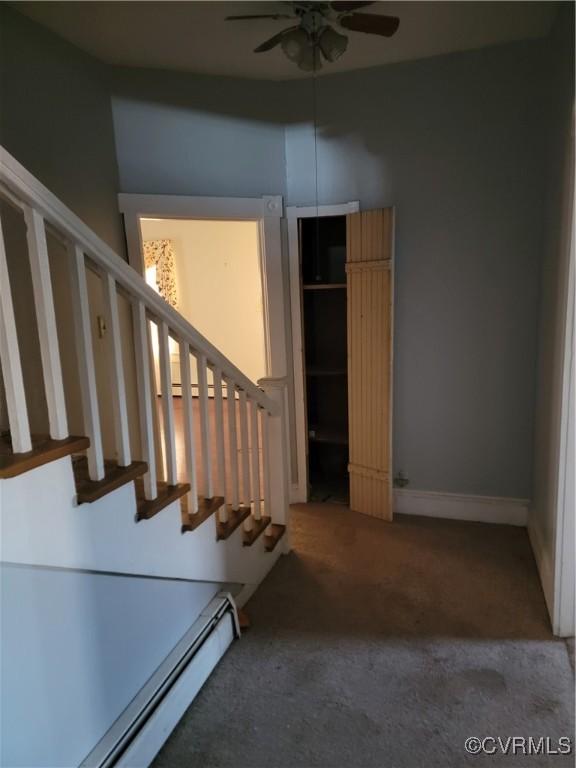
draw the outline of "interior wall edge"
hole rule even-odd
[[[554,563],[549,550],[544,544],[540,528],[530,515],[527,528],[530,542],[538,571],[546,605],[551,622],[553,621],[554,609]]]

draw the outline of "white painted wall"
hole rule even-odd
[[[215,515],[192,532],[181,535],[181,506],[176,501],[149,520],[135,523],[136,503],[133,484],[128,484],[90,504],[75,505],[75,491],[71,460],[66,457],[9,480],[0,480],[1,539],[0,540],[0,561],[154,576],[258,585],[287,545],[287,536],[273,553],[265,553],[262,536],[252,547],[243,547],[241,526],[225,541],[216,542]],[[286,525],[287,510],[279,510],[274,522]]]
[[[178,297],[178,311],[254,382],[266,375],[263,304],[258,223],[249,221],[221,221],[166,219],[141,219],[142,240],[170,239],[174,242],[176,278]]]
[[[79,765],[192,624],[219,589],[217,584],[128,577],[2,564],[1,569],[0,605],[1,615],[0,646],[2,674],[1,698],[2,710],[0,729],[2,736],[0,764],[10,768],[70,768]]]
[[[567,373],[572,364],[573,344],[573,314],[570,320],[570,296],[574,293],[573,241],[574,209],[574,7],[566,5],[562,9],[551,40],[551,55],[548,74],[551,85],[545,105],[547,117],[547,166],[544,251],[541,273],[542,294],[540,316],[539,341],[533,493],[529,519],[529,531],[539,569],[544,592],[555,632],[562,634],[574,634],[573,617],[562,628],[557,620],[563,586],[559,569],[564,537],[571,535],[571,544],[564,550],[574,569],[573,531],[575,510],[569,499],[574,497],[574,467],[568,468],[566,490],[561,489],[563,440],[568,452],[571,444],[565,429],[573,429],[574,410],[570,413],[570,387]],[[563,510],[573,519],[566,519],[568,527],[563,526]]]

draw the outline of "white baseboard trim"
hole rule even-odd
[[[532,523],[528,525],[528,533],[540,578],[541,583],[545,599],[551,622],[554,623],[554,571],[553,564],[548,553],[545,548],[541,533],[537,526]]]
[[[209,639],[199,652],[193,663],[189,665],[172,689],[168,697],[164,700],[127,750],[116,763],[115,768],[148,768],[174,728],[180,720],[233,640],[232,622],[229,615],[222,619]]]
[[[415,490],[401,489],[394,489],[393,498],[394,512],[400,514],[407,514],[490,523],[496,523],[527,527],[529,500],[503,497],[494,497]]]
[[[206,607],[184,636],[153,674],[115,722],[81,764],[79,768],[148,768],[156,755],[235,637],[239,635],[235,602],[228,593],[219,593]]]

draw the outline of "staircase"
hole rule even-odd
[[[3,534],[2,559],[9,562],[123,573],[240,583],[246,586],[245,598],[256,587],[282,551],[287,551],[288,469],[285,405],[286,383],[283,379],[264,379],[255,384],[154,291],[143,279],[4,149],[0,148],[0,197],[24,219],[42,381],[28,380],[21,349],[26,329],[19,327],[17,305],[22,299],[11,285],[10,252],[0,227],[0,354],[8,420],[0,439],[0,509]],[[55,303],[50,248],[52,240],[66,251],[75,350],[67,348]],[[103,295],[106,352],[105,371],[98,370],[88,278],[98,280]],[[49,434],[31,429],[30,392],[38,386],[44,390]],[[173,402],[169,346],[178,347],[182,388],[182,419],[176,423]],[[78,387],[82,421],[70,431],[70,383]],[[160,382],[156,382],[151,337],[158,338]],[[119,300],[130,303],[131,326],[121,323]],[[129,368],[137,386],[135,401],[129,400],[126,383]],[[198,400],[191,397],[193,376],[198,382]],[[213,388],[213,409],[209,406],[209,379]],[[108,385],[103,399],[98,377]],[[106,432],[105,423],[112,423],[111,435]],[[106,456],[104,445],[114,447]]]

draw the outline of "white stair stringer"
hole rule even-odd
[[[243,546],[241,525],[224,541],[216,541],[216,513],[192,532],[182,534],[180,501],[172,503],[149,520],[135,523],[136,503],[134,485],[129,483],[90,504],[76,505],[74,479],[70,457],[65,457],[14,478],[0,480],[0,512],[1,560],[5,562],[162,577],[219,582],[232,582],[244,584],[246,596],[260,583],[287,546],[284,538],[271,553],[265,552],[263,535],[250,547]]]

